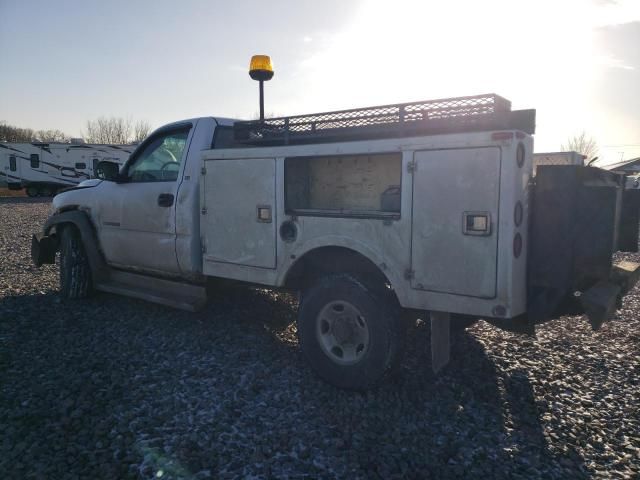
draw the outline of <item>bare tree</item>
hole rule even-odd
[[[130,119],[119,117],[100,117],[95,120],[88,120],[86,126],[87,132],[83,135],[87,143],[116,144],[125,144],[129,142],[131,137],[132,127]]]
[[[149,133],[151,128],[148,122],[144,121],[139,121],[134,124],[130,118],[118,117],[100,117],[94,120],[88,120],[86,126],[86,131],[83,135],[87,143],[118,144],[125,144],[142,141]]]
[[[34,133],[32,129],[26,128],[22,128],[11,125],[6,124],[6,122],[0,122],[0,141],[9,142],[29,142],[33,141]]]
[[[150,124],[147,121],[141,120],[136,122],[134,126],[133,131],[134,131],[132,140],[134,143],[138,143],[144,140],[149,134],[151,130]]]
[[[585,156],[587,163],[593,160],[598,152],[598,147],[595,139],[584,131],[580,132],[582,133],[569,138],[567,142],[562,144],[561,149],[563,151],[575,151]]]
[[[71,139],[65,133],[57,129],[51,129],[49,130],[39,130],[34,133],[34,140],[41,142],[67,142]]]

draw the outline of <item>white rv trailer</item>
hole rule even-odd
[[[538,165],[577,165],[581,166],[584,165],[585,156],[575,151],[571,151],[567,152],[557,152],[535,153],[533,155],[533,174],[535,175]]]
[[[71,143],[0,143],[0,185],[15,190],[26,189],[28,196],[50,196],[62,188],[74,186],[82,181],[95,177],[95,170],[98,163],[105,160],[114,162],[122,166],[134,149],[136,145],[114,145]]]

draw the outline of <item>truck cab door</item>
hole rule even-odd
[[[180,176],[183,170],[191,137],[191,124],[170,127],[157,132],[146,140],[131,157],[121,172],[120,182],[106,185],[105,196],[100,203],[99,221],[101,245],[108,263],[122,268],[161,273],[180,274],[176,253],[176,201]]]

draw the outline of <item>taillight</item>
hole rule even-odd
[[[523,208],[522,204],[519,200],[515,205],[514,210],[514,222],[516,227],[520,226],[522,222],[523,218]]]

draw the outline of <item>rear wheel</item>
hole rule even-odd
[[[26,192],[29,197],[36,197],[39,195],[39,191],[37,187],[33,186],[29,186],[26,188]]]
[[[62,231],[60,246],[60,293],[64,298],[73,299],[85,298],[91,293],[92,285],[91,271],[85,249],[78,231],[74,226],[66,226]]]
[[[302,351],[312,368],[326,381],[340,388],[351,389],[365,389],[374,385],[391,369],[399,357],[402,333],[401,322],[392,298],[385,294],[374,294],[354,278],[347,275],[332,275],[322,279],[304,293],[298,319],[298,335]]]

